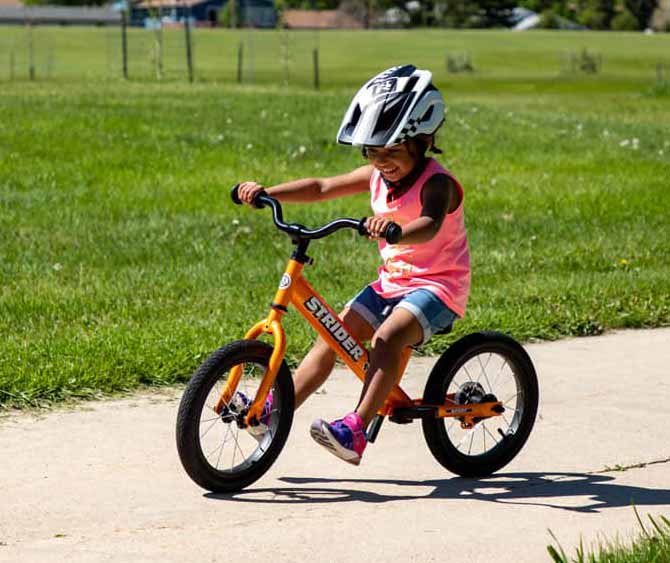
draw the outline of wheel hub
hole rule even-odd
[[[455,401],[459,404],[486,403],[499,401],[493,393],[486,393],[482,385],[478,382],[468,381],[460,386],[455,395]],[[489,417],[458,417],[461,423],[461,427],[465,429],[472,429],[474,425]]]

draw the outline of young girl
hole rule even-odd
[[[438,90],[432,85],[430,72],[408,65],[389,69],[369,80],[356,94],[342,122],[337,139],[339,143],[360,146],[369,163],[348,173],[332,177],[301,179],[266,188],[255,182],[243,182],[238,191],[240,199],[249,205],[261,190],[282,202],[312,202],[370,191],[373,213],[366,225],[372,239],[377,239],[383,261],[378,279],[366,287],[345,306],[341,316],[354,335],[361,341],[371,341],[369,367],[366,381],[356,410],[331,423],[318,419],[311,426],[311,436],[329,451],[348,462],[358,465],[367,443],[366,429],[397,380],[397,368],[403,348],[427,342],[431,335],[447,327],[464,314],[470,285],[470,262],[463,216],[463,190],[457,180],[435,160],[424,155],[428,151],[441,153],[434,145],[434,134],[444,120],[444,101]],[[335,364],[335,352],[319,337],[294,374],[296,408],[325,382]],[[388,245],[382,237],[390,221],[401,225],[402,235],[398,244]],[[265,410],[270,413],[271,396]]]

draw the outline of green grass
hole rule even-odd
[[[108,79],[103,71],[84,76],[108,30],[51,30],[59,42],[72,61],[49,81],[5,81],[0,92],[0,316],[0,404],[17,407],[184,380],[212,349],[243,334],[251,322],[264,317],[290,251],[288,240],[272,228],[269,214],[231,205],[228,188],[244,178],[271,183],[296,177],[337,174],[362,163],[359,153],[332,141],[352,92],[369,74],[400,59],[435,68],[436,79],[448,95],[449,114],[438,143],[446,150],[442,160],[465,185],[467,223],[473,261],[473,286],[468,314],[449,338],[435,338],[425,351],[438,352],[463,333],[486,328],[505,331],[523,340],[594,334],[613,328],[670,325],[669,233],[670,107],[667,96],[647,94],[653,83],[653,63],[667,52],[670,37],[631,35],[625,45],[617,34],[524,34],[465,32],[321,33],[324,92],[270,85],[272,69],[256,64],[254,85],[235,86],[215,77],[217,36],[233,55],[238,36],[207,31],[197,36],[199,82]],[[374,245],[349,233],[340,233],[311,246],[316,262],[305,274],[336,309],[373,277],[379,259]],[[318,205],[287,207],[287,219],[316,226],[338,216],[361,217],[370,211],[364,195]],[[591,77],[557,75],[556,51],[569,49],[578,39],[581,45],[604,52],[606,73]],[[436,45],[474,52],[477,71],[473,76],[449,76],[442,70],[443,54]],[[313,335],[302,319],[288,315],[289,360],[294,363],[308,349]],[[343,54],[332,39],[345,39],[354,49]],[[275,32],[255,34],[256,40],[280,41]]]
[[[551,545],[547,548],[550,555],[555,563],[647,563],[656,562],[661,563],[670,561],[670,520],[661,515],[657,520],[649,514],[650,528],[645,527],[636,509],[635,514],[641,529],[639,535],[628,545],[619,540],[602,542],[592,550],[586,550],[582,544],[576,549],[574,557],[569,557],[560,545],[556,547]]]

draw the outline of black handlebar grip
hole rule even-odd
[[[399,242],[402,236],[402,229],[399,224],[392,223],[388,225],[384,234],[384,238],[388,244],[395,244]]]
[[[395,244],[399,241],[402,236],[402,228],[398,224],[394,223],[390,223],[387,227],[384,234],[384,238],[388,244]],[[358,227],[358,231],[360,235],[365,236],[369,235],[366,225],[367,217],[363,217],[360,221]]]
[[[265,202],[261,201],[262,196],[267,196],[267,194],[264,190],[260,190],[254,197],[252,204],[256,209],[261,209],[265,207]]]
[[[242,205],[243,203],[239,196],[239,188],[240,184],[236,184],[231,190],[231,198],[234,203],[238,205]],[[260,196],[267,195],[264,189],[263,191],[258,192],[255,197],[253,202],[253,206],[258,209],[263,208],[264,204],[259,201]]]
[[[241,205],[243,203],[240,199],[238,194],[239,184],[237,184],[231,189],[231,193],[230,193],[232,201],[237,205]]]

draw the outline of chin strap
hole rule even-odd
[[[381,176],[387,187],[387,204],[397,199],[406,193],[418,179],[424,171],[428,163],[428,158],[422,158],[422,160],[404,177],[397,181],[393,182],[388,180],[382,175]]]

